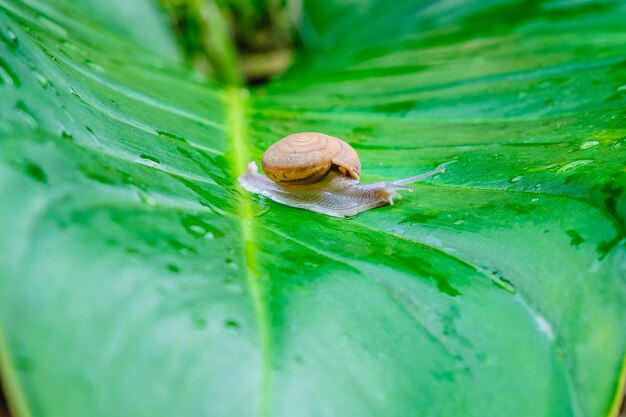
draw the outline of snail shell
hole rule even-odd
[[[285,185],[299,185],[310,184],[320,181],[335,166],[346,176],[358,180],[361,169],[361,164],[357,152],[346,142],[337,138],[320,133],[312,132],[304,132],[290,135],[275,143],[269,147],[263,156],[262,162],[263,172],[273,181]]]
[[[409,184],[445,171],[443,164],[431,171],[404,179],[363,184],[358,181],[361,165],[356,151],[345,142],[339,139],[319,133],[308,132],[291,134],[268,148],[263,157],[263,169],[266,175],[259,173],[255,162],[250,162],[245,173],[238,178],[241,185],[250,192],[262,195],[282,204],[313,211],[336,217],[348,217],[373,208],[388,204],[394,205],[394,198],[402,198],[396,191],[403,190],[413,191]]]

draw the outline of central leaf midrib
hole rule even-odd
[[[260,280],[256,257],[257,248],[255,243],[253,223],[255,217],[251,201],[245,198],[239,198],[239,219],[241,219],[242,255],[244,259],[246,282],[251,299],[256,321],[261,351],[262,368],[261,373],[261,392],[260,415],[264,417],[269,416],[269,407],[271,376],[271,339],[267,305],[264,299],[264,290]],[[246,121],[245,116],[245,91],[236,87],[229,87],[226,91],[225,100],[228,111],[227,116],[228,138],[231,148],[231,156],[232,176],[234,180],[244,172],[250,157],[245,142]]]

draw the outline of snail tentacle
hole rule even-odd
[[[406,185],[428,178],[436,174],[445,172],[445,166],[440,166],[433,170],[414,176],[393,181],[389,183],[393,186],[398,187],[398,189],[409,189],[413,188]]]

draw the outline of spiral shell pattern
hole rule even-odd
[[[361,164],[357,153],[348,143],[337,138],[320,133],[312,132],[304,132],[290,135],[273,144],[267,150],[263,156],[262,162],[263,170],[268,178],[275,182],[287,185],[298,185],[315,183],[323,178],[333,166],[337,166],[343,174],[357,180],[359,179]]]

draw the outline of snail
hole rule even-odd
[[[269,198],[279,203],[294,207],[305,209],[335,217],[350,217],[367,210],[388,204],[394,205],[394,198],[402,198],[396,191],[405,189],[411,192],[413,188],[407,185],[445,171],[442,165],[431,171],[404,179],[363,184],[359,182],[361,165],[357,152],[345,141],[321,133],[305,132],[292,134],[271,145],[263,155],[262,165],[265,175],[259,173],[257,165],[254,161],[249,163],[245,172],[237,179],[246,190]]]

